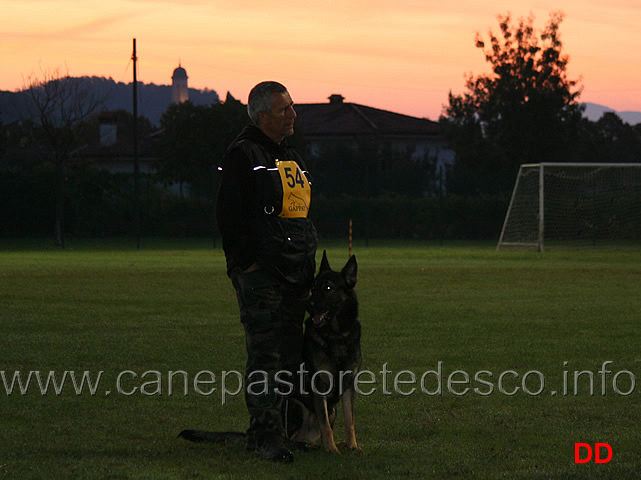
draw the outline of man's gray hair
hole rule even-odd
[[[255,125],[258,125],[258,113],[263,112],[270,112],[273,106],[272,98],[272,94],[277,93],[284,93],[288,91],[285,86],[277,82],[271,81],[266,81],[258,84],[252,89],[249,95],[247,107],[247,111],[250,118]]]

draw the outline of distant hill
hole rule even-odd
[[[168,85],[162,85],[138,83],[138,114],[149,119],[153,125],[159,126],[161,116],[171,103],[172,93],[172,87]],[[104,95],[108,98],[104,110],[125,110],[132,113],[132,83],[127,84],[102,77],[75,77],[76,81],[87,83],[100,96]],[[0,91],[0,122],[8,124],[25,117],[29,103],[25,92],[16,92]],[[625,122],[634,125],[641,123],[641,112],[627,111],[618,112],[606,106],[592,103],[583,103],[587,107],[583,115],[591,121],[598,121],[605,112],[614,112]],[[213,90],[201,90],[189,88],[189,100],[196,105],[209,105],[220,101],[219,95]]]
[[[107,99],[104,110],[124,110],[133,113],[133,88],[132,83],[127,84],[102,77],[76,77],[76,81],[87,83],[100,96],[105,95]],[[168,85],[162,85],[137,83],[138,115],[148,118],[152,124],[158,126],[162,115],[171,103],[172,95],[172,87]],[[0,91],[0,121],[7,124],[25,117],[29,103],[25,92],[12,92]],[[218,94],[212,90],[201,90],[189,88],[189,100],[196,105],[208,105],[220,101]]]
[[[605,112],[612,112],[616,114],[625,122],[631,125],[636,125],[641,123],[641,112],[627,111],[618,112],[606,106],[592,103],[583,103],[586,107],[584,114],[585,117],[592,121],[598,121]]]

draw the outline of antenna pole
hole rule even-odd
[[[136,245],[138,250],[140,247],[141,228],[140,195],[140,174],[138,156],[138,142],[137,125],[138,121],[137,100],[137,65],[136,40],[134,37],[133,42],[133,52],[132,56],[133,64],[133,148],[134,170],[134,191],[135,223]]]

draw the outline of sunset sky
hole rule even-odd
[[[273,79],[286,84],[296,103],[322,103],[330,94],[339,93],[351,102],[437,120],[450,90],[457,95],[464,91],[464,74],[489,73],[490,69],[474,41],[477,32],[486,38],[489,30],[499,33],[497,15],[510,12],[514,20],[534,14],[537,31],[542,29],[555,9],[566,14],[560,30],[564,53],[570,56],[568,72],[571,79],[580,79],[584,89],[579,101],[598,103],[620,111],[641,111],[641,0],[457,0],[343,0],[339,1],[233,0],[82,0],[1,0],[0,53],[1,64],[0,89],[12,91],[23,88],[30,76],[57,69],[72,76],[105,76],[124,83],[132,82],[132,39],[136,37],[139,61],[138,80],[145,83],[170,84],[172,71],[181,62],[188,74],[190,87],[215,90],[223,99],[227,92],[246,103],[248,90],[259,81]]]

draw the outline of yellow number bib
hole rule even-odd
[[[295,161],[284,161],[276,160],[275,163],[279,171],[282,184],[283,192],[282,207],[280,217],[294,218],[307,217],[311,199],[311,187],[305,175]]]

